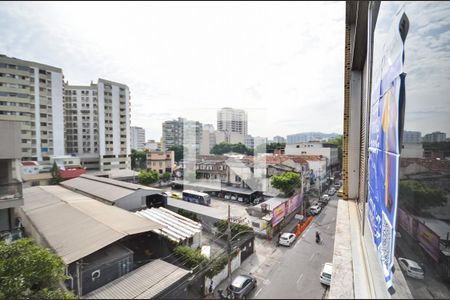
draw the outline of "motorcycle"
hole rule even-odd
[[[316,243],[319,244],[321,243],[321,239],[319,234],[317,232],[316,235]]]

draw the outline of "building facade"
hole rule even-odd
[[[254,147],[254,138],[250,135],[245,135],[244,140],[244,145],[249,148],[253,149]]]
[[[182,118],[179,118],[175,120],[165,121],[162,125],[162,146],[163,150],[166,150],[173,146],[184,146],[188,148],[195,148],[197,154],[200,150],[200,146],[202,134],[202,123],[197,121],[193,121]]]
[[[203,124],[202,137],[201,136],[200,153],[202,155],[209,155],[211,150],[216,144],[216,131],[214,130],[214,126],[211,124]]]
[[[422,142],[422,136],[421,132],[417,131],[404,131],[403,134],[402,138],[402,142],[405,144],[418,144]]]
[[[147,151],[147,168],[160,174],[168,173],[172,174],[175,166],[175,151]]]
[[[446,140],[446,133],[440,132],[437,131],[437,132],[430,133],[425,135],[423,138],[423,142],[429,142],[427,143],[438,142],[445,142]]]
[[[63,74],[60,68],[0,55],[0,120],[21,121],[21,146],[20,151],[21,157],[27,160],[34,160],[39,161],[48,160],[51,155],[64,155],[64,131],[63,108]]]
[[[338,149],[336,145],[319,142],[303,142],[305,143],[287,144],[285,148],[285,155],[309,155],[322,156],[327,159],[327,170],[334,166],[335,166],[339,163],[338,156]]]
[[[134,149],[141,150],[145,148],[145,129],[141,127],[131,126],[133,127],[130,127],[131,149]]]
[[[244,136],[248,134],[248,122],[247,113],[241,109],[223,108],[217,112],[217,131],[233,132],[238,133],[244,135]]]
[[[98,169],[105,171],[116,169],[126,169],[131,167],[130,158],[131,151],[130,138],[130,94],[129,89],[125,84],[99,79],[97,84],[92,83],[88,86],[78,86],[65,84],[64,101],[64,117],[66,129],[66,153],[80,157],[83,165],[89,169]]]
[[[15,225],[14,208],[19,207],[23,204],[23,198],[20,160],[21,156],[21,123],[14,121],[0,121],[0,138],[5,142],[0,145],[0,241],[4,239],[12,239],[15,231]]]

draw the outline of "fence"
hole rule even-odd
[[[296,237],[299,237],[305,230],[309,225],[312,222],[313,218],[312,216],[311,216],[307,218],[306,221],[300,224],[300,222],[297,226],[297,228],[295,232]]]

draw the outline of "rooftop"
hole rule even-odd
[[[157,259],[97,289],[82,297],[84,299],[148,299],[157,297],[165,290],[190,273],[188,271],[159,259]]]
[[[161,224],[141,218],[125,210],[105,204],[88,197],[59,186],[40,186],[24,189],[24,205],[20,209],[31,223],[36,230],[56,253],[62,258],[65,263],[69,264],[129,235],[140,233],[163,228]]]

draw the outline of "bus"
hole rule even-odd
[[[211,198],[208,194],[192,190],[184,190],[182,193],[182,200],[189,202],[205,205],[210,206],[211,202]]]

